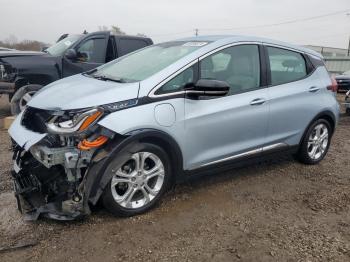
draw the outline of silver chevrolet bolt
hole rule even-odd
[[[142,213],[153,207],[172,184],[200,173],[209,172],[214,175],[221,170],[283,152],[294,154],[304,164],[317,164],[326,156],[339,116],[339,106],[335,97],[337,86],[327,71],[321,55],[311,50],[272,40],[241,36],[203,36],[156,44],[132,53],[90,71],[57,81],[43,88],[28,104],[25,110],[16,119],[9,131],[13,141],[14,159],[13,175],[18,206],[29,220],[37,219],[40,215],[62,220],[76,219],[89,215],[91,207],[101,200],[109,211],[118,216],[130,216]]]

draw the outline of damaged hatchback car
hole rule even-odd
[[[36,219],[41,215],[56,219],[65,220],[78,219],[91,213],[90,208],[100,200],[108,210],[117,215],[130,216],[142,213],[153,207],[172,184],[195,174],[224,169],[282,151],[295,154],[302,163],[317,164],[325,157],[339,117],[339,106],[335,98],[336,82],[330,78],[320,54],[310,50],[271,40],[239,36],[212,36],[190,38],[153,45],[127,55],[90,71],[54,82],[42,89],[29,103],[24,111],[16,118],[9,131],[13,141],[14,157],[14,168],[13,175],[18,206],[28,219]]]

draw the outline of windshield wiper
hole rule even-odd
[[[104,81],[111,81],[121,83],[126,83],[126,81],[124,79],[120,78],[111,78],[106,76],[100,75],[96,76],[92,76],[93,78]]]
[[[97,68],[93,68],[95,69],[92,69],[88,71],[81,73],[84,75],[90,75],[96,72],[97,70]]]

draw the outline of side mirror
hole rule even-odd
[[[49,48],[46,46],[45,46],[41,48],[41,51],[44,52]]]
[[[195,84],[190,87],[186,88],[186,94],[196,96],[225,96],[229,91],[230,87],[228,83],[224,81],[215,80],[211,79],[199,79]]]
[[[67,59],[74,60],[77,58],[77,51],[76,53],[75,49],[69,49],[65,52],[65,56]]]

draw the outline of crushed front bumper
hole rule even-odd
[[[23,151],[17,146],[15,152],[14,167],[12,174],[14,185],[14,189],[19,211],[25,215],[25,220],[36,220],[41,215],[54,219],[61,220],[72,220],[77,219],[86,215],[90,212],[88,208],[86,210],[83,197],[77,194],[79,184],[67,182],[65,171],[62,167],[55,166],[48,168],[43,165],[34,158],[30,152]]]
[[[40,215],[59,220],[71,220],[81,218],[89,214],[90,210],[84,195],[84,174],[87,169],[92,156],[92,152],[81,152],[75,147],[64,147],[50,148],[43,145],[48,135],[37,133],[27,129],[21,125],[22,113],[15,120],[9,130],[10,135],[13,140],[13,149],[14,153],[13,158],[14,164],[12,174],[16,199],[18,204],[18,208],[25,216],[25,220],[34,220],[38,219]]]

